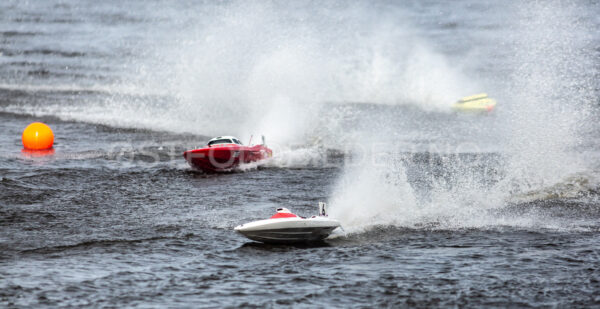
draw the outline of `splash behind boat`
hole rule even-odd
[[[211,139],[207,144],[207,147],[186,151],[183,154],[184,157],[191,166],[197,169],[207,172],[222,172],[231,171],[240,164],[255,162],[268,158],[272,156],[272,150],[267,147],[264,142],[264,136],[262,145],[247,146],[242,144],[237,138],[230,136],[222,136]]]
[[[317,242],[321,241],[328,237],[336,228],[340,227],[340,223],[336,220],[328,218],[325,211],[325,203],[319,203],[319,215],[308,218],[303,218],[291,213],[287,208],[278,208],[277,213],[268,219],[250,222],[235,227],[234,230],[248,238],[259,242],[283,244],[288,243]]]

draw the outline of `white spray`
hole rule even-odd
[[[504,144],[498,145],[507,164],[501,166],[504,178],[494,186],[483,187],[477,179],[459,167],[453,170],[454,186],[433,182],[429,199],[417,200],[406,178],[405,167],[401,164],[388,164],[385,169],[369,164],[346,167],[332,197],[330,213],[339,217],[346,229],[356,232],[377,225],[391,225],[407,227],[432,226],[443,228],[458,228],[508,225],[512,226],[562,228],[569,224],[559,220],[536,215],[526,216],[513,215],[505,212],[501,215],[491,209],[506,207],[517,196],[548,188],[558,189],[573,186],[556,186],[588,168],[574,150],[579,141],[578,130],[585,120],[585,111],[592,98],[584,92],[591,92],[590,77],[583,74],[590,62],[586,52],[586,37],[590,28],[581,20],[576,20],[578,8],[557,3],[537,2],[530,4],[521,4],[515,11],[515,23],[510,29],[515,34],[497,45],[513,49],[511,60],[515,64],[509,83],[499,82],[510,86],[499,96],[505,99],[498,105],[501,110],[496,116],[502,120],[504,128],[498,132],[505,135],[497,139]],[[364,140],[371,140],[377,136],[369,136]]]

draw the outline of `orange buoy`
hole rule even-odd
[[[22,134],[22,141],[23,145],[26,149],[33,150],[41,150],[50,149],[53,147],[54,137],[53,133],[50,127],[43,123],[38,122],[34,122],[26,127]]]

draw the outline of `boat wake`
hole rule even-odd
[[[572,200],[590,197],[600,197],[600,180],[596,175],[588,173],[578,173],[565,178],[563,181],[537,189],[512,195],[509,200],[510,203],[518,204],[523,203],[537,203],[546,201],[561,200]]]
[[[437,230],[474,228],[483,229],[496,229],[502,227],[510,227],[522,229],[593,230],[600,213],[597,203],[600,199],[600,179],[594,174],[574,174],[556,183],[551,183],[532,191],[520,191],[524,187],[521,180],[516,188],[507,176],[511,173],[496,175],[499,180],[490,183],[488,177],[473,176],[471,168],[458,169],[448,174],[431,174],[431,170],[423,175],[417,176],[410,174],[425,167],[401,157],[386,161],[386,165],[354,165],[347,163],[330,199],[330,215],[340,221],[348,233],[352,234],[365,232],[375,228],[390,227],[416,229],[433,229]],[[458,165],[449,161],[449,165]],[[478,171],[485,174],[485,170]]]

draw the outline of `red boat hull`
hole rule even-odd
[[[259,161],[268,158],[272,156],[272,150],[262,145],[250,146],[246,146],[234,144],[227,144],[186,151],[182,155],[192,167],[207,172],[225,172],[230,171],[239,165]]]

